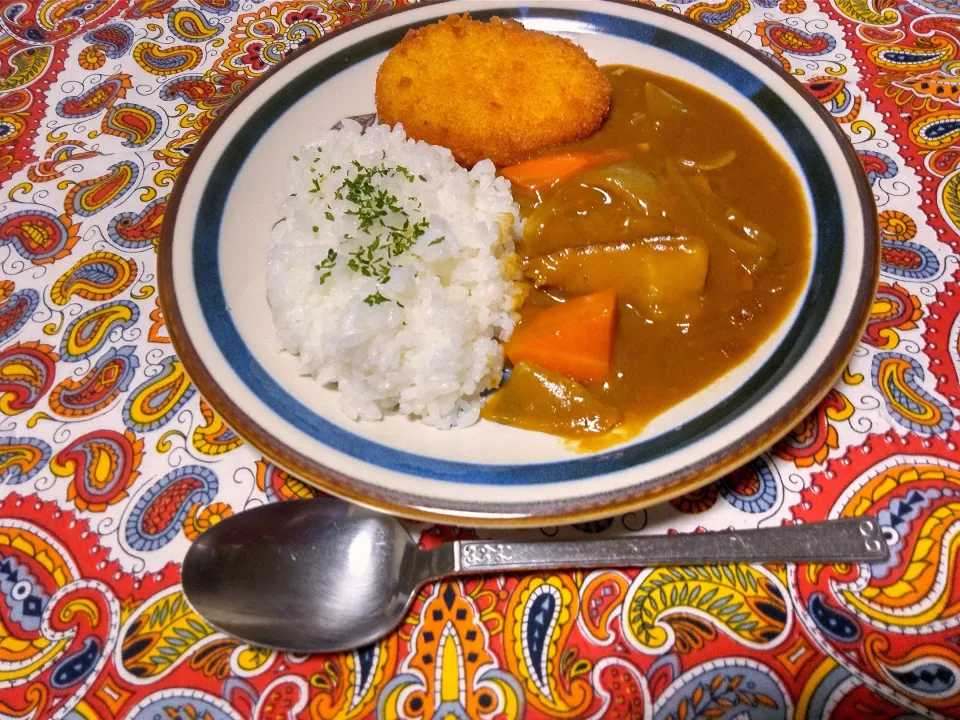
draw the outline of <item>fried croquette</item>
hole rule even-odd
[[[565,38],[524,28],[519,22],[494,18],[488,23],[474,21],[466,13],[410,32],[391,51],[377,71],[376,102],[380,122],[390,125],[401,123],[409,137],[450,148],[458,162],[468,167],[488,157],[500,168],[520,162],[549,147],[585,139],[601,126],[609,110],[612,89],[605,75],[583,49]]]

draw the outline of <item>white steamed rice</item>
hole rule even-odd
[[[482,392],[500,383],[504,353],[498,340],[506,340],[513,331],[519,299],[515,276],[514,238],[518,230],[519,209],[513,201],[508,180],[496,177],[493,163],[484,160],[469,171],[457,165],[448,149],[407,139],[401,127],[374,126],[363,132],[359,124],[345,120],[342,129],[323,133],[315,144],[303,147],[291,162],[280,200],[281,222],[275,227],[267,258],[267,295],[282,348],[298,356],[301,371],[338,388],[343,411],[353,419],[376,420],[393,411],[414,416],[437,428],[464,427],[478,420]],[[385,168],[371,179],[375,194],[383,190],[397,200],[388,204],[407,213],[410,225],[402,237],[412,238],[410,228],[425,219],[430,224],[408,249],[391,259],[383,250],[390,237],[384,225],[402,229],[405,217],[391,209],[364,231],[343,180],[357,181],[355,161],[365,168]],[[386,283],[347,266],[352,254],[369,247],[380,233],[380,246],[354,260],[383,259],[366,265],[390,277]]]

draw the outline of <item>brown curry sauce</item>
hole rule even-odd
[[[630,66],[605,66],[613,88],[611,112],[603,127],[586,141],[546,152],[615,149],[630,155],[613,169],[594,168],[562,181],[536,198],[515,193],[527,226],[517,251],[532,269],[544,256],[571,248],[606,246],[660,236],[685,236],[706,246],[709,258],[702,292],[690,299],[620,295],[610,380],[585,385],[594,398],[619,410],[625,420],[614,430],[590,434],[560,431],[554,422],[532,428],[567,436],[577,450],[590,451],[621,442],[642,431],[651,419],[691,396],[746,360],[787,317],[806,281],[810,264],[811,230],[801,186],[787,163],[739,112],[716,97],[685,82]],[[725,208],[727,229],[742,227],[775,243],[775,252],[764,257],[748,248],[731,249],[730,236],[717,232],[716,208]],[[573,293],[562,284],[531,289],[521,310],[521,324],[545,308],[584,291],[581,282]],[[714,211],[709,223],[702,212],[691,212],[689,189],[677,184],[708,188],[703,206]],[[609,179],[618,173],[627,192],[612,193]],[[495,403],[488,403],[483,417],[509,423],[495,413]],[[497,394],[509,389],[509,381]]]

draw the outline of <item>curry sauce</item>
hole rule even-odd
[[[548,152],[596,153],[610,159],[531,194],[515,191],[526,225],[518,248],[530,286],[517,332],[545,309],[590,292],[613,288],[619,292],[610,373],[603,382],[583,382],[586,393],[624,418],[614,432],[604,423],[596,433],[565,432],[552,421],[538,429],[527,414],[523,427],[565,435],[582,451],[603,448],[637,433],[653,418],[687,398],[746,360],[786,318],[806,283],[811,258],[811,228],[800,183],[785,161],[738,111],[712,95],[682,81],[630,66],[605,66],[613,90],[610,114],[603,127],[586,141]],[[509,380],[484,408],[484,417],[512,424],[496,407],[517,406]],[[503,402],[492,401],[503,392]]]

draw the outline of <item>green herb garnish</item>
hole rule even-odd
[[[415,198],[406,198],[402,201],[382,184],[384,179],[401,176],[410,182],[420,179],[426,182],[426,177],[415,175],[403,166],[389,167],[382,162],[387,154],[382,153],[381,163],[369,166],[355,160],[332,195],[347,206],[341,212],[356,218],[360,237],[356,238],[345,232],[343,241],[358,241],[354,249],[347,252],[346,268],[363,276],[375,279],[379,286],[389,282],[394,259],[406,254],[417,258],[411,250],[430,228],[427,218],[414,221],[400,202],[414,204],[418,211],[422,204]],[[375,294],[369,295],[363,300],[367,305],[372,306],[392,301],[381,294],[379,288]],[[337,253],[330,249],[326,258],[316,270],[330,270],[336,265]],[[336,218],[328,204],[324,215],[327,220],[333,222]],[[312,192],[321,192],[320,183],[314,178]],[[321,275],[321,285],[331,274],[327,272]],[[330,172],[342,170],[341,166],[333,165]],[[446,238],[440,237],[429,244],[437,244]]]
[[[370,306],[378,305],[385,302],[389,302],[390,300],[381,294],[379,290],[375,294],[367,296],[363,301]]]
[[[335,266],[337,258],[337,252],[332,249],[328,249],[327,257],[319,264],[314,267],[318,270],[332,268]]]

